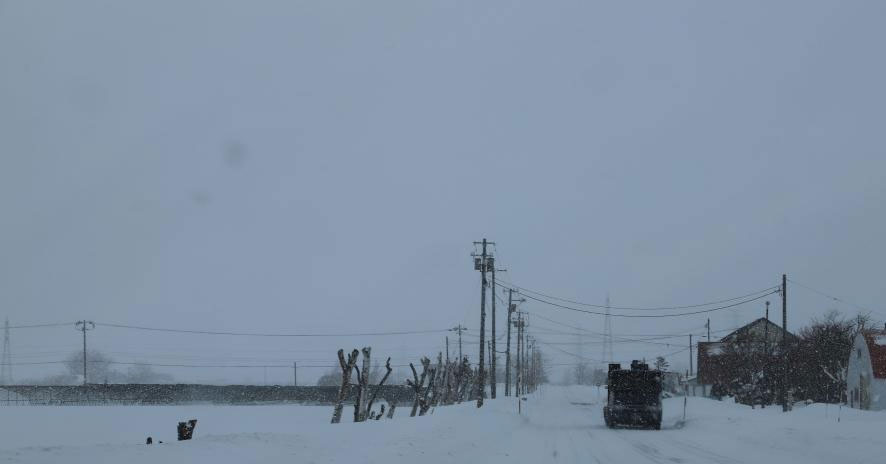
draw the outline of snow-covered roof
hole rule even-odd
[[[768,338],[770,342],[777,342],[781,340],[782,335],[782,331],[781,327],[769,319],[763,318],[759,318],[737,329],[721,338],[722,342],[732,342],[742,340],[753,339],[762,341]],[[796,338],[794,334],[786,332],[788,340]]]

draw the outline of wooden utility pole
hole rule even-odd
[[[448,365],[450,361],[450,357],[449,342],[448,336],[445,337],[446,349],[446,361],[447,365]]]
[[[710,320],[708,317],[706,325],[707,331],[707,341],[709,342],[711,341],[710,336]]]
[[[516,364],[516,371],[515,394],[519,398],[522,379],[521,372],[521,361],[522,329],[521,331],[522,323],[522,313],[518,313],[517,319],[514,324],[517,329]]]
[[[82,320],[75,323],[75,327],[76,327],[78,331],[82,331],[83,339],[83,385],[88,385],[87,374],[87,351],[86,332],[95,328],[94,322],[85,320]]]
[[[496,399],[496,386],[497,382],[496,375],[496,355],[495,351],[496,329],[496,298],[497,300],[495,274],[496,270],[493,262],[493,264],[490,269],[491,273],[491,278],[492,284],[491,291],[491,329],[490,352],[490,395],[492,399]]]
[[[294,361],[293,363],[294,375],[294,386],[297,386],[297,362]]]
[[[765,316],[766,322],[764,330],[764,344],[765,352],[768,353],[768,344],[769,340],[768,336],[769,326],[769,310],[770,302],[767,300],[765,303]]]
[[[459,352],[458,350],[459,355],[458,360],[459,364],[461,363],[463,358],[462,349],[462,331],[468,330],[460,324],[459,325],[448,330],[453,331],[458,333],[458,342]]]
[[[692,334],[689,334],[689,374],[691,377],[693,370],[692,347]]]
[[[782,334],[781,347],[783,364],[782,367],[782,393],[783,399],[782,403],[784,412],[788,411],[788,387],[787,383],[788,379],[788,368],[787,337],[787,315],[787,287],[786,285],[787,281],[786,274],[783,274],[782,279],[781,293],[782,299]]]
[[[510,396],[510,376],[511,362],[510,351],[511,329],[511,315],[515,309],[515,305],[513,302],[513,289],[508,289],[508,296],[507,319],[506,361],[505,374],[505,396]]]
[[[521,355],[523,372],[522,373],[522,380],[521,384],[522,392],[525,393],[527,392],[528,363],[527,356],[527,348],[528,336],[526,332],[526,327],[528,326],[528,322],[524,317],[521,323],[521,330],[523,341],[522,339],[521,346],[522,353]]]
[[[494,268],[494,259],[487,252],[487,245],[495,243],[487,241],[484,237],[481,242],[474,242],[474,245],[482,245],[482,252],[478,255],[473,253],[475,270],[480,271],[481,275],[480,333],[478,372],[478,389],[477,408],[482,407],[485,394],[485,387],[486,383],[485,372],[485,352],[486,348],[485,335],[485,323],[486,311],[485,307],[486,299],[486,273],[490,268]]]
[[[491,297],[492,308],[491,347],[492,347],[490,356],[491,362],[490,376],[491,398],[496,398],[497,386],[497,355],[498,353],[496,345],[497,341],[496,336],[496,300],[497,298],[495,272],[494,261],[490,269],[491,270],[492,284],[492,299]],[[506,272],[504,268],[497,271]]]

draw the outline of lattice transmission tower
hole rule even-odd
[[[607,293],[604,326],[604,338],[602,346],[603,352],[602,350],[601,362],[606,363],[613,362],[614,355],[613,354],[612,326],[612,322],[610,314],[610,299]]]
[[[8,317],[7,316],[4,326],[4,337],[2,353],[2,357],[0,357],[0,385],[9,385],[13,384],[12,371],[12,359],[10,343],[10,329]]]

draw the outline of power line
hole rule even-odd
[[[603,361],[579,355],[562,349],[539,340],[536,341],[541,344],[549,347],[568,355],[581,359],[589,361],[602,363],[606,361]]]
[[[9,326],[8,329],[22,329],[35,328],[52,327],[67,326],[71,326],[76,323],[72,321],[73,322],[57,323],[33,324],[29,325],[25,325]]]
[[[706,326],[698,326],[691,329],[687,329],[685,333],[675,334],[613,334],[614,337],[652,337],[671,338],[684,337],[694,330],[698,330]],[[534,312],[530,313],[530,314],[543,320],[569,328],[577,330],[598,336],[605,336],[605,334],[589,330],[584,328],[563,323],[540,315]],[[730,331],[735,329],[722,329],[718,332]],[[574,336],[578,334],[570,334]]]
[[[692,315],[717,311],[735,307],[764,298],[765,297],[777,293],[777,291],[771,291],[771,292],[735,303],[723,306],[701,310],[688,312],[667,314],[638,314],[634,315],[624,314],[610,314],[611,317],[634,318],[652,318],[675,317],[687,316]],[[525,294],[521,294],[525,297],[541,303],[560,308],[583,313],[606,316],[606,313],[576,308],[548,301]]]
[[[714,301],[703,303],[689,305],[675,306],[647,307],[611,306],[587,303],[558,297],[546,294],[523,287],[518,286],[512,283],[502,280],[501,282],[523,292],[520,293],[527,296],[524,292],[528,292],[549,299],[582,306],[606,309],[645,311],[671,310],[680,309],[690,309],[719,304],[746,298],[765,292],[779,288],[779,286],[774,286],[753,292],[740,296]]]
[[[815,293],[821,296],[834,301],[852,306],[859,310],[864,311],[874,311],[856,304],[847,300],[831,295],[807,285],[798,282],[792,279],[786,279],[790,282],[800,287]]]
[[[334,337],[357,336],[381,336],[404,335],[439,333],[447,332],[449,329],[382,332],[348,333],[265,333],[195,330],[164,328],[138,326],[97,322],[95,325],[99,326],[117,328],[150,331],[193,334],[212,335],[242,336],[251,337]]]
[[[685,334],[661,335],[649,335],[644,338],[637,339],[633,338],[629,335],[613,335],[613,340],[627,342],[643,342],[657,340],[663,340],[686,337],[691,333],[683,333]],[[592,332],[588,333],[572,332],[561,331],[542,326],[538,326],[543,330],[538,330],[533,333],[556,335],[588,337],[602,339],[606,337],[604,335]],[[721,329],[713,332],[714,333],[730,332],[736,329]],[[704,335],[701,333],[693,333],[691,335],[699,336]],[[589,343],[603,343],[601,341]]]

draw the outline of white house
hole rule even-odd
[[[847,372],[847,401],[851,408],[881,410],[886,409],[886,331],[865,331],[856,335],[850,355]]]

